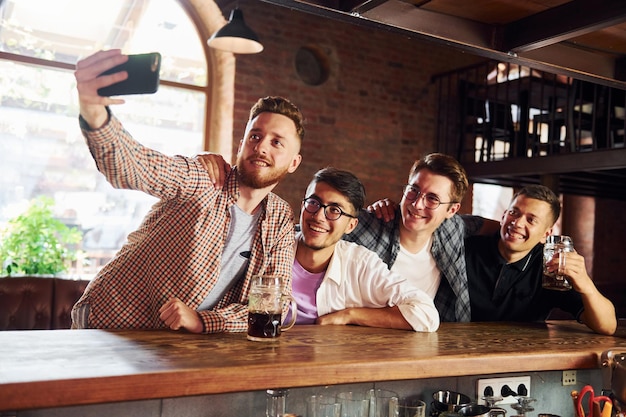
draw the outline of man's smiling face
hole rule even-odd
[[[409,201],[404,195],[400,203],[402,218],[402,227],[411,234],[430,236],[445,219],[452,217],[458,210],[461,204],[455,203],[443,203],[435,209],[429,209],[425,207],[422,195],[430,194],[435,196],[442,202],[447,202],[451,201],[451,191],[453,187],[452,181],[444,176],[435,174],[429,169],[425,168],[421,170],[411,179],[410,184],[421,193],[419,198],[415,201]]]
[[[552,217],[549,203],[528,197],[522,194],[515,198],[503,215],[501,222],[499,249],[501,253],[508,261],[514,256],[516,260],[524,256],[536,245],[539,243],[545,242],[545,238],[551,233],[552,227],[551,221]]]
[[[356,227],[358,220],[344,215],[335,220],[328,220],[324,213],[324,209],[320,208],[316,213],[310,213],[304,210],[304,203],[301,208],[300,222],[303,238],[302,242],[307,248],[315,250],[321,250],[327,248],[331,248],[341,239],[344,234],[349,233]],[[307,198],[313,198],[325,205],[332,205],[336,206],[346,213],[352,215],[356,215],[356,211],[346,196],[345,196],[328,184],[323,182],[310,185],[307,191]]]

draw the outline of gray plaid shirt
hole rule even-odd
[[[463,215],[454,215],[451,219],[447,219],[438,227],[434,233],[431,251],[437,266],[442,274],[442,279],[434,301],[439,312],[441,321],[454,322],[469,322],[471,318],[470,304],[464,250],[464,237],[477,233],[483,223],[483,218],[477,216]],[[394,220],[386,223],[372,214],[362,210],[359,216],[359,222],[356,228],[352,233],[344,235],[343,239],[357,243],[377,253],[382,260],[391,268],[395,261],[400,248],[399,223],[402,218],[398,207]]]

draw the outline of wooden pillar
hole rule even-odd
[[[595,198],[587,196],[564,195],[562,202],[562,213],[561,217],[562,229],[562,233],[572,237],[576,251],[582,255],[585,259],[585,264],[588,274],[593,277],[594,250],[595,224]]]

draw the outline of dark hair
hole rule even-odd
[[[512,201],[519,196],[524,195],[530,198],[545,202],[549,204],[552,215],[552,219],[551,226],[559,219],[561,208],[559,197],[549,188],[542,185],[528,185],[521,188],[513,197]]]
[[[469,186],[466,172],[459,162],[451,156],[440,153],[431,153],[416,161],[410,171],[409,178],[409,182],[421,169],[428,169],[437,175],[443,176],[451,180],[453,184],[452,194],[450,197],[453,202],[461,202]]]
[[[250,121],[257,117],[260,113],[267,112],[275,113],[283,115],[289,118],[294,122],[298,136],[302,140],[305,134],[303,123],[303,116],[298,107],[288,100],[282,97],[276,96],[267,96],[269,97],[260,98],[252,107],[250,111],[249,120]]]
[[[355,214],[357,215],[364,205],[366,197],[365,193],[365,189],[362,183],[355,175],[348,171],[340,170],[333,167],[326,167],[316,172],[313,179],[307,188],[307,194],[309,189],[318,183],[326,183],[335,189],[347,198],[355,210]]]

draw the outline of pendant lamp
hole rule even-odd
[[[259,41],[257,34],[245,24],[242,11],[236,8],[231,11],[228,23],[212,35],[210,39],[207,41],[209,46],[220,50],[241,54],[249,54],[258,53],[263,50],[263,46]]]

